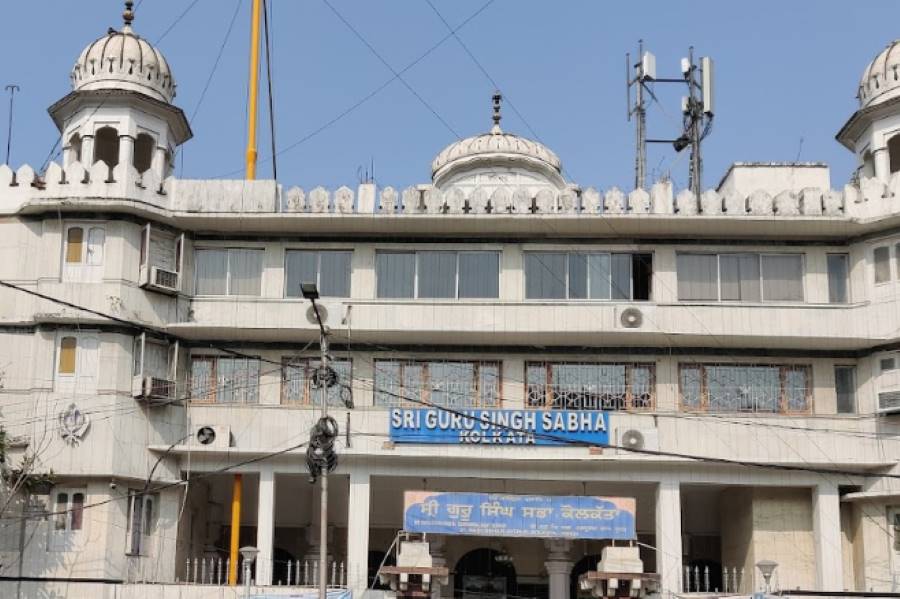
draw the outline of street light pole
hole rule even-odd
[[[320,512],[319,599],[327,599],[327,535],[328,513],[328,467],[322,467],[319,472],[320,482]],[[319,342],[320,348],[320,364],[319,369],[327,378],[328,366],[328,349],[327,332],[323,323],[316,300],[320,296],[315,283],[301,283],[301,289],[303,297],[310,300],[313,308],[320,332]],[[321,415],[320,422],[327,422],[327,387],[323,378],[319,377],[319,389],[321,404]]]

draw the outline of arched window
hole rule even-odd
[[[101,128],[96,131],[94,143],[94,163],[103,160],[110,168],[114,167],[118,164],[120,143],[117,129],[107,126]]]
[[[900,133],[890,138],[887,145],[887,148],[889,156],[889,166],[891,174],[900,171]]]
[[[151,168],[153,153],[155,145],[155,139],[150,135],[145,133],[141,133],[136,137],[134,149],[133,165],[139,173],[143,173]]]
[[[68,144],[73,157],[73,161],[81,162],[82,158],[82,139],[79,133],[75,133],[69,138],[69,142]]]
[[[862,157],[862,163],[859,172],[860,177],[871,178],[875,176],[874,159],[870,150],[866,150]]]

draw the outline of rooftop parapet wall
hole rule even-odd
[[[81,199],[106,202],[133,202],[168,213],[329,214],[378,214],[390,217],[421,214],[476,215],[577,215],[585,217],[608,215],[627,216],[653,215],[721,217],[824,217],[869,220],[900,214],[900,173],[896,173],[887,185],[874,178],[863,178],[858,186],[846,185],[839,190],[810,187],[773,194],[761,189],[745,195],[736,191],[705,190],[698,199],[688,190],[674,191],[671,182],[657,182],[649,190],[637,189],[627,193],[615,187],[603,192],[592,187],[581,189],[573,186],[560,191],[522,187],[476,187],[467,193],[456,187],[444,192],[428,184],[399,190],[389,186],[376,190],[373,184],[362,184],[356,192],[345,185],[332,192],[319,186],[309,192],[297,187],[285,189],[270,180],[181,180],[170,177],[161,181],[150,171],[140,174],[131,165],[119,165],[111,169],[102,161],[88,169],[76,162],[65,169],[52,162],[41,177],[28,164],[15,170],[0,164],[0,213],[14,214],[26,207],[60,200],[70,204]]]

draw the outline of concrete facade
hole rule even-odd
[[[659,575],[661,597],[720,590],[746,594],[765,588],[756,563],[774,559],[778,589],[895,591],[900,570],[900,399],[900,174],[891,171],[890,140],[900,107],[869,97],[838,135],[861,158],[858,177],[835,190],[823,164],[737,164],[700,198],[660,181],[647,190],[600,190],[564,180],[559,157],[535,141],[494,130],[450,145],[432,162],[433,181],[403,189],[366,184],[334,190],[286,188],[274,181],[183,181],[170,176],[171,155],[191,134],[183,115],[172,103],[175,80],[161,54],[148,80],[83,76],[97,43],[79,57],[73,92],[50,109],[66,142],[63,161],[40,172],[0,164],[0,421],[9,443],[0,516],[0,597],[226,597],[223,576],[231,531],[233,476],[241,474],[240,541],[261,551],[251,574],[260,592],[283,595],[312,585],[319,550],[319,486],[308,484],[302,444],[317,419],[316,395],[298,372],[317,360],[318,326],[294,288],[297,251],[348,253],[345,288],[321,301],[342,388],[331,411],[341,430],[328,510],[329,583],[362,596],[403,525],[404,490],[627,497],[636,499],[636,538],[645,572]],[[440,597],[474,593],[569,599],[578,576],[595,567],[606,541],[471,536],[431,536],[432,557],[452,573]],[[418,408],[439,396],[458,409],[608,411],[610,442],[599,446],[404,444],[390,437],[391,408]],[[426,268],[413,266],[410,297],[389,297],[387,255],[454,255],[452,291],[425,295]],[[463,297],[459,255],[496,256],[496,273],[477,279],[476,297]],[[577,264],[627,264],[628,291],[617,287],[609,266],[595,268],[580,293]],[[130,21],[109,39],[129,52],[150,46],[132,31]],[[537,256],[561,256],[562,272],[535,270]],[[439,374],[460,365],[483,374],[463,380]],[[315,276],[340,281],[316,256]],[[635,452],[624,445],[635,431],[644,439]],[[872,143],[885,155],[866,167]],[[734,260],[757,275],[734,275]],[[212,443],[201,443],[204,427],[217,433]],[[395,364],[413,377],[385,375]]]

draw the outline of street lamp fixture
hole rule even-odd
[[[243,564],[245,588],[245,595],[247,599],[249,599],[250,594],[251,574],[252,565],[254,562],[259,551],[255,546],[246,546],[239,549],[240,553],[243,558]]]
[[[306,299],[313,300],[319,299],[320,296],[315,282],[302,282],[300,288],[301,286],[301,291],[302,297]]]
[[[765,592],[768,593],[771,589],[771,578],[775,570],[778,566],[777,562],[770,560],[764,560],[757,562],[756,567],[760,570],[765,582]]]

